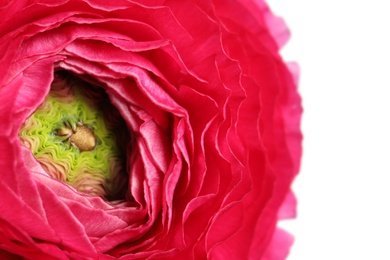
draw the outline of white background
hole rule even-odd
[[[303,98],[304,112],[302,127],[304,135],[304,154],[300,173],[293,186],[299,201],[297,219],[280,224],[294,234],[296,240],[287,260],[390,260],[390,77],[390,2],[386,0],[267,0],[273,12],[284,18],[293,36],[281,52],[286,61],[296,60],[301,66],[300,91]]]

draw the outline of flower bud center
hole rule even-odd
[[[103,89],[85,82],[69,74],[65,74],[64,78],[57,77],[52,83],[50,91],[45,100],[29,118],[24,122],[19,133],[21,142],[25,146],[30,149],[35,158],[41,165],[44,171],[51,177],[66,183],[73,187],[81,193],[93,196],[99,196],[108,200],[120,200],[124,198],[127,189],[128,177],[126,170],[126,153],[129,140],[129,133],[125,122],[116,109],[110,102],[109,98]]]

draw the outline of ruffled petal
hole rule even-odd
[[[234,1],[211,0],[207,1],[128,1],[70,0],[53,2],[13,1],[0,7],[0,50],[4,53],[0,59],[5,68],[0,78],[0,122],[2,129],[0,136],[0,168],[5,170],[0,181],[0,219],[1,231],[0,256],[17,254],[27,258],[94,259],[144,259],[148,258],[285,259],[293,240],[291,236],[276,227],[279,219],[295,217],[296,200],[291,191],[291,184],[299,169],[302,137],[299,127],[302,108],[297,89],[298,68],[296,64],[285,64],[278,52],[290,35],[282,19],[275,17],[263,1],[238,0]],[[52,178],[19,140],[19,131],[22,125],[44,101],[54,80],[53,71],[65,70],[87,84],[104,89],[113,105],[117,108],[129,131],[125,157],[128,187],[125,200],[108,202],[99,197],[87,196],[68,185]]]

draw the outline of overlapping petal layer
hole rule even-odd
[[[93,0],[43,1],[12,1],[0,7],[0,49],[3,54],[0,61],[4,68],[0,81],[0,122],[2,130],[0,136],[2,178],[0,182],[0,229],[3,234],[0,246],[2,250],[28,258],[55,257],[61,259],[108,259],[181,258],[206,259],[283,259],[291,242],[291,237],[275,229],[279,216],[293,217],[294,199],[289,195],[291,182],[297,172],[301,153],[299,123],[301,108],[293,74],[277,53],[288,34],[283,24],[272,16],[262,1],[103,1]],[[128,145],[127,162],[129,185],[126,200],[107,203],[100,198],[82,195],[67,185],[48,177],[29,151],[20,144],[18,135],[20,127],[45,99],[53,79],[53,70],[66,70],[90,83],[104,88],[113,104],[119,111],[131,132],[131,140]]]

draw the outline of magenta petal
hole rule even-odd
[[[0,255],[1,259],[19,259],[30,258],[41,259],[47,257],[61,259],[67,259],[66,255],[61,251],[61,249],[51,244],[42,244],[38,246],[32,238],[26,233],[22,230],[20,230],[11,224],[7,221],[0,219]],[[8,250],[3,252],[1,249]]]
[[[70,0],[53,2],[32,0],[28,1],[12,1],[0,7],[0,43],[2,71],[0,78],[0,166],[2,170],[0,184],[0,257],[20,256],[31,259],[234,259],[285,259],[293,240],[292,236],[276,227],[279,219],[296,217],[296,200],[290,188],[300,166],[302,136],[299,126],[302,112],[301,101],[297,91],[299,69],[296,64],[285,64],[278,52],[290,35],[282,19],[275,17],[263,0],[143,1]],[[117,108],[129,131],[129,143],[124,143],[128,189],[124,200],[106,201],[99,197],[84,195],[64,183],[49,177],[27,148],[21,146],[18,135],[21,126],[43,101],[50,89],[54,70],[58,76],[62,71],[105,90],[112,104]]]
[[[290,191],[287,195],[282,205],[279,209],[278,214],[278,218],[281,219],[289,219],[294,218],[296,217],[296,213],[297,201],[295,195]]]
[[[286,259],[289,252],[289,250],[294,240],[294,239],[290,234],[285,231],[281,229],[277,228],[274,234],[268,249],[264,256],[264,260],[281,260]]]

